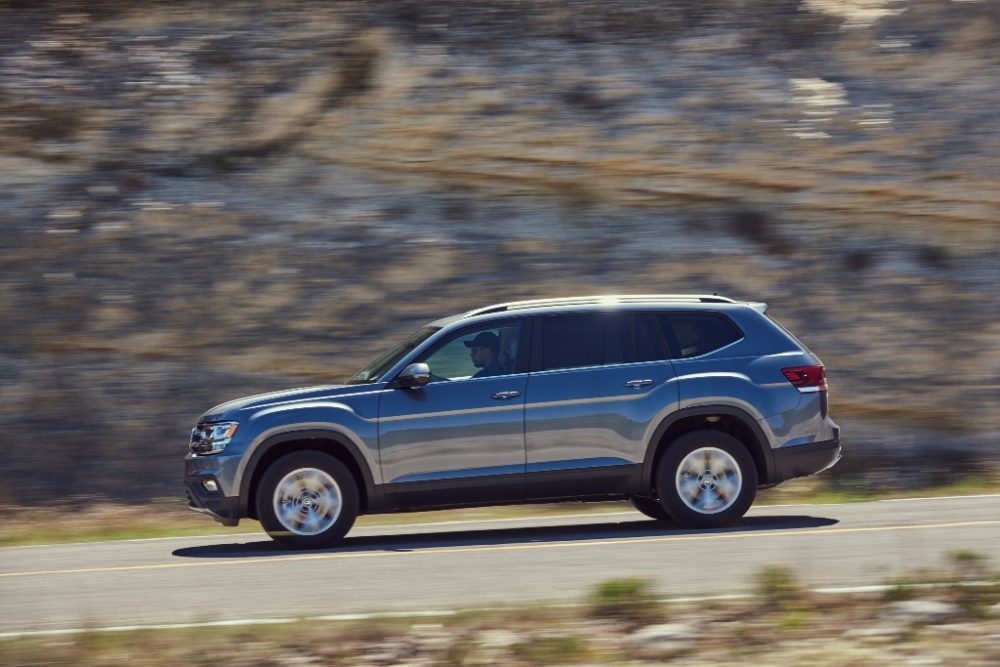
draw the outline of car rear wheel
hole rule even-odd
[[[348,469],[334,457],[318,451],[300,451],[282,457],[269,467],[261,479],[256,498],[257,512],[263,527],[272,538],[283,545],[295,548],[318,548],[332,545],[346,534],[352,526],[357,515],[359,504],[357,484]]]
[[[704,430],[685,434],[670,444],[660,461],[656,474],[657,491],[665,511],[681,525],[690,528],[712,528],[730,525],[742,517],[752,504],[757,488],[757,470],[749,451],[738,439],[724,432]]]

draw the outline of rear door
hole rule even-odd
[[[526,493],[529,498],[550,498],[613,495],[638,491],[648,424],[659,414],[676,406],[678,394],[665,343],[650,315],[643,313],[615,312],[594,312],[537,317],[534,324],[532,371],[528,379],[525,418],[526,467]]]

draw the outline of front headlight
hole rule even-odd
[[[195,454],[204,455],[220,453],[225,449],[238,429],[238,422],[217,422],[213,423],[200,423],[192,430],[190,442],[190,451]]]

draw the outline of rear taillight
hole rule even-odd
[[[827,389],[824,367],[820,365],[808,366],[794,367],[782,369],[783,374],[793,386],[803,393],[825,392]]]

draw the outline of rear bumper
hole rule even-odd
[[[831,440],[794,446],[780,448],[772,450],[774,465],[774,479],[770,482],[775,483],[794,478],[816,474],[830,468],[840,460],[842,454],[839,437]]]
[[[203,482],[211,477],[204,475],[190,475],[185,478],[186,493],[189,508],[200,513],[206,514],[225,526],[237,526],[239,522],[239,497],[226,497],[220,492],[210,492],[205,489]]]

